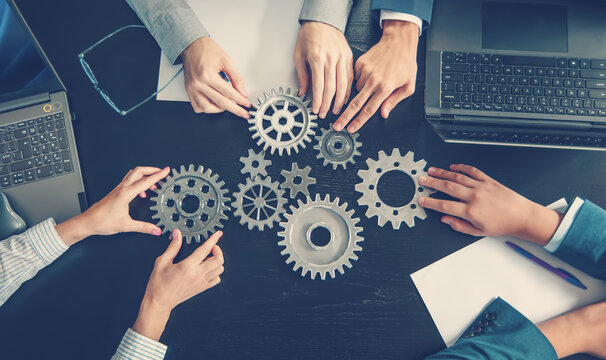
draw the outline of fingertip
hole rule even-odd
[[[432,175],[435,174],[435,173],[437,169],[434,167],[430,167],[428,170],[428,174]]]
[[[154,227],[151,233],[151,234],[156,236],[160,236],[162,233],[161,229],[157,227]]]
[[[441,220],[441,222],[450,226],[451,226],[452,222],[450,218],[446,217],[442,217]]]
[[[146,198],[146,193],[145,192],[141,192],[139,195],[140,198]]]
[[[422,196],[418,198],[418,201],[419,205],[423,206],[425,202],[425,197]]]
[[[173,240],[179,240],[177,239],[181,238],[181,233],[179,229],[174,229],[172,233],[172,236]]]
[[[333,124],[333,130],[336,131],[342,131],[343,127],[343,125],[337,120],[338,121]]]

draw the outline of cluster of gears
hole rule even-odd
[[[249,121],[252,137],[262,149],[258,153],[251,149],[239,160],[243,165],[241,173],[247,176],[245,182],[238,185],[238,191],[233,194],[234,215],[240,218],[240,224],[251,230],[271,229],[277,222],[282,229],[277,235],[283,239],[278,242],[287,264],[294,263],[292,268],[304,277],[309,273],[312,279],[334,277],[352,266],[351,261],[358,259],[355,252],[362,251],[359,219],[354,217],[354,210],[336,196],[333,200],[329,195],[311,197],[309,187],[317,182],[310,176],[311,166],[301,167],[294,161],[290,170],[284,169],[279,173],[284,179],[281,183],[270,178],[267,169],[273,162],[265,158],[266,152],[291,155],[292,151],[297,153],[314,139],[317,143],[313,148],[317,151],[317,158],[323,161],[323,166],[346,169],[348,164],[355,164],[355,157],[361,155],[358,134],[351,134],[346,131],[334,131],[331,124],[316,135],[316,116],[312,114],[305,96],[298,96],[296,90],[280,88],[264,94],[264,100],[258,99]],[[222,221],[227,219],[231,201],[224,183],[209,169],[191,166],[173,170],[156,191],[158,196],[151,199],[155,203],[151,208],[155,213],[153,217],[166,232],[178,229],[182,231],[187,243],[199,242],[223,226]],[[362,194],[358,201],[359,206],[367,206],[366,217],[371,218],[376,216],[380,227],[388,222],[397,230],[403,221],[410,227],[414,226],[414,218],[425,219],[425,210],[416,203],[419,196],[435,192],[419,185],[418,178],[425,173],[425,160],[414,161],[414,155],[411,151],[402,157],[398,148],[389,155],[380,150],[377,160],[366,159],[367,170],[358,170],[358,176],[363,180],[355,186],[355,190]],[[415,193],[408,204],[398,207],[389,206],[380,199],[377,188],[382,176],[393,171],[400,171],[410,176],[415,186]],[[298,198],[297,204],[285,210],[289,200]],[[318,233],[324,233],[324,239],[320,240]]]

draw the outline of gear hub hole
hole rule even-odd
[[[194,221],[190,219],[189,218],[186,222],[186,226],[189,228],[192,228],[194,225]]]
[[[259,161],[255,160],[254,160],[251,165],[252,165],[253,168],[258,168],[260,165]]]
[[[188,195],[183,198],[183,199],[181,203],[181,207],[183,211],[190,214],[194,213],[199,209],[200,205],[200,199],[197,197],[193,195]]]
[[[415,193],[416,187],[414,182],[408,174],[398,170],[392,170],[383,174],[380,178],[377,185],[377,192],[380,199],[389,206],[399,208],[411,202]]]
[[[293,179],[293,183],[296,185],[300,185],[302,183],[303,179],[301,176],[295,176]]]
[[[312,229],[309,240],[314,246],[318,248],[322,248],[326,246],[330,243],[331,239],[331,233],[325,226],[319,225]]]
[[[341,141],[335,141],[334,145],[333,145],[335,149],[339,150],[343,148],[344,145],[343,144]]]

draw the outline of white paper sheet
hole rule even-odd
[[[447,346],[453,345],[471,323],[491,301],[499,296],[535,323],[545,320],[590,303],[606,298],[606,283],[592,278],[560,260],[541,247],[518,239],[506,237],[486,237],[412,274],[411,277],[423,299],[437,328]],[[589,289],[583,290],[572,285],[514,251],[503,243],[509,240],[556,267],[561,267],[576,276]],[[550,206],[558,210],[566,209],[566,201],[563,198]]]
[[[298,17],[304,0],[228,0],[187,0],[190,6],[209,32],[211,36],[232,59],[244,79],[249,98],[253,103],[272,88],[285,87],[298,88],[298,84],[294,64],[292,59],[299,28]],[[157,100],[180,101],[189,101],[184,86],[183,74],[180,74],[169,86],[157,95]],[[158,89],[168,82],[182,66],[172,66],[164,54],[161,54]]]

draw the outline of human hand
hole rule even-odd
[[[550,209],[546,208],[527,199],[499,183],[472,166],[459,164],[450,166],[450,171],[431,167],[428,171],[429,176],[420,176],[419,184],[442,192],[461,201],[442,200],[426,197],[420,197],[418,201],[421,206],[447,214],[440,219],[454,230],[475,236],[493,236],[510,235],[543,245],[547,244],[557,229],[561,221],[562,215]]]
[[[144,295],[138,317],[133,328],[137,332],[153,339],[158,340],[162,333],[171,311],[174,307],[188,299],[220,283],[220,276],[224,270],[223,264],[224,260],[221,249],[216,244],[222,235],[221,231],[217,232],[195,250],[190,256],[178,263],[173,262],[182,245],[182,233],[178,230],[173,230],[172,240],[165,252],[157,258]],[[212,257],[207,256],[212,253]]]
[[[234,65],[231,59],[209,35],[198,39],[188,46],[181,54],[183,63],[185,84],[186,91],[190,99],[191,105],[196,113],[218,113],[226,110],[240,117],[250,119],[248,111],[241,106],[250,108],[251,104],[244,86],[244,81]],[[220,74],[221,70],[228,75],[230,82],[226,81]]]
[[[299,97],[307,92],[309,84],[308,64],[311,72],[313,96],[312,105],[312,112],[318,114],[321,119],[325,118],[334,97],[333,113],[336,115],[340,113],[343,106],[349,98],[353,80],[353,54],[343,33],[333,26],[314,21],[307,21],[300,28],[294,54],[294,61],[298,76],[299,86]]]
[[[170,168],[161,169],[154,167],[138,167],[129,171],[117,187],[113,189],[110,193],[83,213],[58,225],[56,229],[63,241],[69,246],[91,235],[110,235],[122,232],[136,232],[152,234],[157,236],[161,235],[161,229],[150,223],[134,220],[129,216],[129,203],[138,195],[144,199],[146,190],[156,188],[156,183],[168,175]]]
[[[419,31],[417,25],[410,22],[395,20],[384,20],[383,34],[379,42],[357,60],[355,67],[356,90],[360,91],[333,125],[334,130],[340,131],[348,124],[347,130],[352,134],[360,129],[375,112],[381,107],[381,114],[384,118],[388,117],[390,111],[401,101],[414,93],[416,80],[417,68],[416,59]],[[359,115],[352,121],[350,120],[357,114]]]

